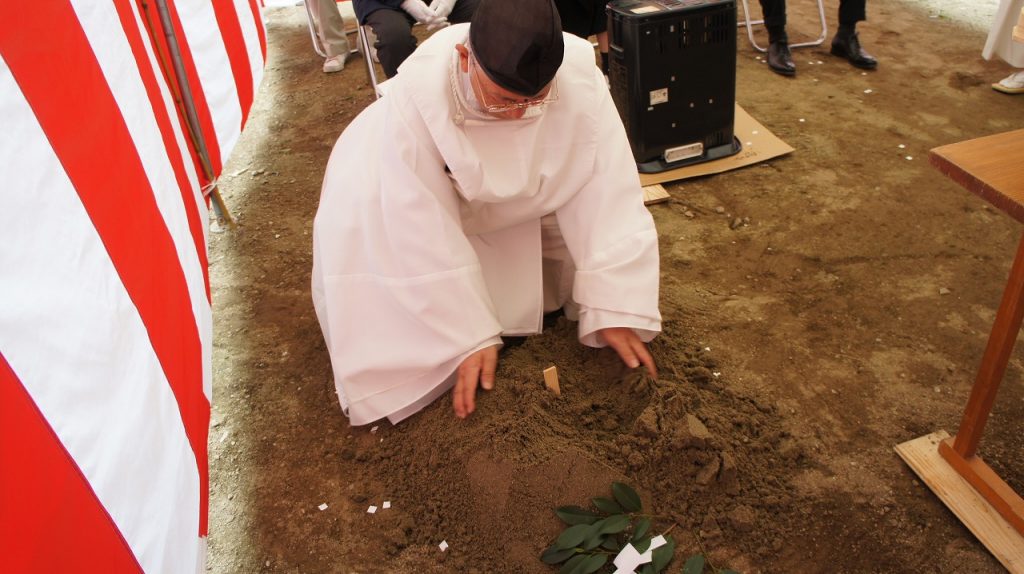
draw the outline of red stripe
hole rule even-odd
[[[256,0],[250,0],[249,2],[252,12],[259,39],[263,61],[266,63],[267,45],[264,26],[259,7],[257,4]]]
[[[177,401],[183,425],[195,455],[200,482],[200,536],[207,533],[208,477],[207,441],[210,406],[203,392],[203,362],[200,338],[191,305],[187,283],[166,225],[157,207],[150,184],[119,109],[85,35],[68,0],[34,3],[30,10],[12,2],[0,2],[0,50],[80,198],[146,328],[154,350]]]
[[[0,558],[5,572],[94,572],[100,564],[104,572],[143,572],[130,548],[80,470],[0,352],[0,468]]]
[[[122,26],[132,50],[140,76],[144,85],[171,164],[173,169],[184,206],[190,230],[203,274],[207,301],[210,301],[210,293],[207,252],[202,224],[205,207],[201,212],[197,205],[192,187],[186,173],[184,161],[157,80],[156,75],[146,51],[142,36],[129,0],[115,0],[114,4],[120,18]]]
[[[214,128],[211,111],[205,96],[191,51],[173,0],[169,0],[166,5],[171,19],[173,31],[178,43],[187,80],[191,92],[204,142],[208,151],[214,179],[222,172],[222,159],[216,132]],[[160,26],[159,20],[154,20],[154,25]]]
[[[253,80],[249,57],[235,5],[233,0],[213,0],[212,5],[218,28],[223,39],[227,55],[234,79],[242,114],[239,130],[243,127],[253,100]]]

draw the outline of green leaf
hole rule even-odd
[[[634,541],[638,540],[644,536],[648,531],[651,525],[651,520],[645,517],[638,520],[633,533],[632,540]]]
[[[644,536],[639,539],[632,542],[632,544],[637,551],[642,554],[648,550],[651,542],[651,536]]]
[[[733,570],[729,569],[724,569],[726,570],[721,570],[720,569],[719,574],[739,574],[739,573]]]
[[[567,524],[571,525],[584,524],[592,524],[601,517],[595,513],[577,506],[563,506],[556,509],[556,513],[561,520]]]
[[[612,500],[604,497],[597,497],[592,499],[592,502],[596,508],[608,514],[620,514],[623,512],[619,504]]]
[[[641,501],[639,496],[634,489],[624,483],[618,482],[612,482],[612,489],[615,500],[628,512],[637,512],[641,510]]]
[[[546,564],[557,564],[562,562],[573,556],[576,552],[576,548],[561,549],[556,546],[558,545],[552,545],[543,552],[540,559]]]
[[[575,574],[580,564],[587,560],[588,556],[587,554],[578,554],[570,559],[563,565],[559,571],[559,574],[568,574],[572,573]]]
[[[555,545],[561,549],[566,549],[575,547],[583,542],[591,527],[590,525],[583,524],[571,526],[564,530],[559,536]]]
[[[604,540],[601,546],[603,548],[611,551],[618,552],[623,548],[622,544],[614,537],[609,537]]]
[[[607,518],[602,521],[604,524],[602,525],[601,532],[605,534],[615,534],[623,531],[630,525],[630,517],[625,514],[617,514]]]
[[[639,574],[656,574],[652,563],[648,563],[643,565],[639,571]]]
[[[705,566],[705,560],[704,556],[700,554],[697,554],[689,557],[686,561],[683,567],[682,574],[702,574]]]
[[[671,536],[666,536],[666,543],[652,551],[652,563],[656,572],[660,572],[671,562],[676,545]]]
[[[604,538],[605,538],[603,529],[607,520],[600,520],[589,526],[583,542],[583,550],[592,550],[600,546]]]
[[[573,574],[590,574],[597,571],[604,566],[608,559],[608,555],[604,554],[596,554],[594,555],[590,555],[577,569]]]

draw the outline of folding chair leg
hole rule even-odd
[[[753,30],[754,25],[764,24],[764,20],[750,20],[749,0],[741,0],[744,12],[744,20],[737,23],[737,27],[742,26],[746,27],[748,38],[752,46],[759,52],[766,52],[767,48],[761,46],[755,41]],[[824,43],[828,32],[823,3],[823,0],[816,0],[818,8],[821,30],[820,34],[815,40],[793,44],[789,44],[790,49],[801,47],[819,46]]]
[[[365,30],[365,25],[357,23],[357,29],[358,37],[366,64],[368,81],[369,81],[374,90],[375,97],[379,99],[381,94],[378,88],[378,82],[370,45],[368,40],[368,36]]]
[[[320,57],[327,58],[326,52],[320,42],[314,17],[309,3],[316,0],[305,0],[303,4],[307,14],[307,21],[311,37],[314,50]]]

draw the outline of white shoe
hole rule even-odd
[[[336,56],[328,58],[324,61],[323,68],[323,73],[334,73],[343,70],[346,60],[347,54],[341,54]]]
[[[1024,70],[1021,70],[1010,75],[999,82],[991,85],[993,89],[1000,92],[1010,94],[1020,94],[1024,93]]]

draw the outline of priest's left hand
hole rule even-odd
[[[605,342],[617,352],[625,364],[631,368],[635,368],[643,364],[652,378],[657,378],[657,371],[653,358],[650,354],[645,343],[639,338],[633,329],[622,327],[612,327],[599,330],[598,334]]]
[[[486,390],[493,390],[497,362],[499,345],[493,345],[479,350],[468,356],[460,365],[457,372],[457,381],[452,393],[455,415],[459,418],[465,418],[475,410],[475,395],[478,384]]]

